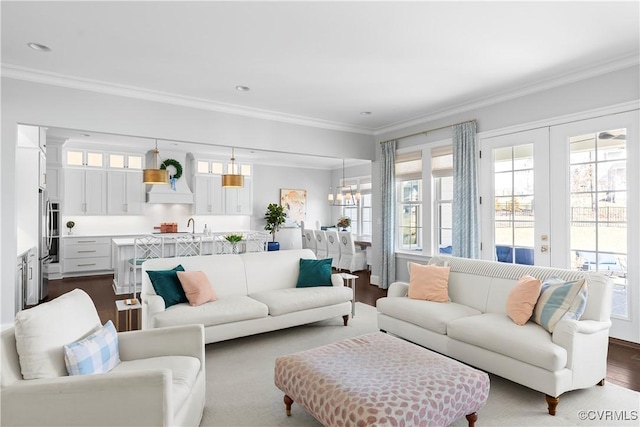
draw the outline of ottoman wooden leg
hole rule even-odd
[[[605,379],[604,378],[600,380],[597,384],[599,386],[604,386],[605,382]]]
[[[349,318],[349,316],[348,315],[344,315],[343,318],[344,327],[345,326],[347,326]]]
[[[475,427],[475,422],[477,421],[478,417],[476,412],[466,415],[466,419],[468,420],[468,426],[471,427]]]
[[[554,397],[547,395],[546,396],[546,401],[548,405],[548,410],[549,414],[555,416],[556,412],[556,408],[559,402],[559,397]]]
[[[291,406],[294,401],[287,395],[285,394],[283,399],[285,404],[286,414],[288,416],[292,415],[291,414]]]

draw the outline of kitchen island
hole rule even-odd
[[[139,237],[150,236],[162,238],[163,257],[172,257],[176,256],[178,244],[191,243],[203,255],[213,255],[233,253],[233,246],[224,238],[231,233],[225,232],[215,232],[207,235],[200,233],[163,233],[143,235],[112,239],[112,256],[114,273],[113,288],[116,295],[132,293],[134,284],[129,261],[134,258],[134,251],[135,239]],[[243,234],[243,240],[236,245],[240,252],[263,252],[270,235],[262,231],[243,231],[236,234]],[[139,292],[141,280],[138,272],[135,282]]]

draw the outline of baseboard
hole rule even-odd
[[[612,344],[627,347],[632,348],[636,350],[640,350],[640,343],[637,343],[620,339],[611,337],[609,339],[610,344]]]
[[[370,284],[374,285],[379,286],[381,282],[380,281],[380,276],[376,275],[371,275],[370,278]]]

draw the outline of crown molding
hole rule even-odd
[[[423,124],[454,115],[485,107],[550,89],[584,80],[627,68],[640,65],[640,56],[638,52],[620,57],[616,60],[604,62],[570,72],[565,73],[524,85],[516,89],[512,89],[496,94],[462,103],[456,106],[391,124],[374,130],[375,136],[404,129]]]
[[[201,98],[191,97],[102,81],[75,77],[28,68],[10,64],[1,64],[1,77],[99,93],[192,108],[279,122],[304,126],[368,135],[373,135],[373,129],[341,123],[267,110],[207,100]]]

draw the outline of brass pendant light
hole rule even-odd
[[[232,148],[231,166],[230,167],[229,173],[222,175],[222,187],[239,188],[244,186],[244,179],[243,175],[235,173],[236,171],[235,163],[234,148]]]
[[[155,149],[153,150],[155,162],[155,169],[143,169],[143,184],[169,184],[169,175],[167,169],[159,169],[158,164],[158,159],[159,151],[157,147],[157,141],[156,139]]]

